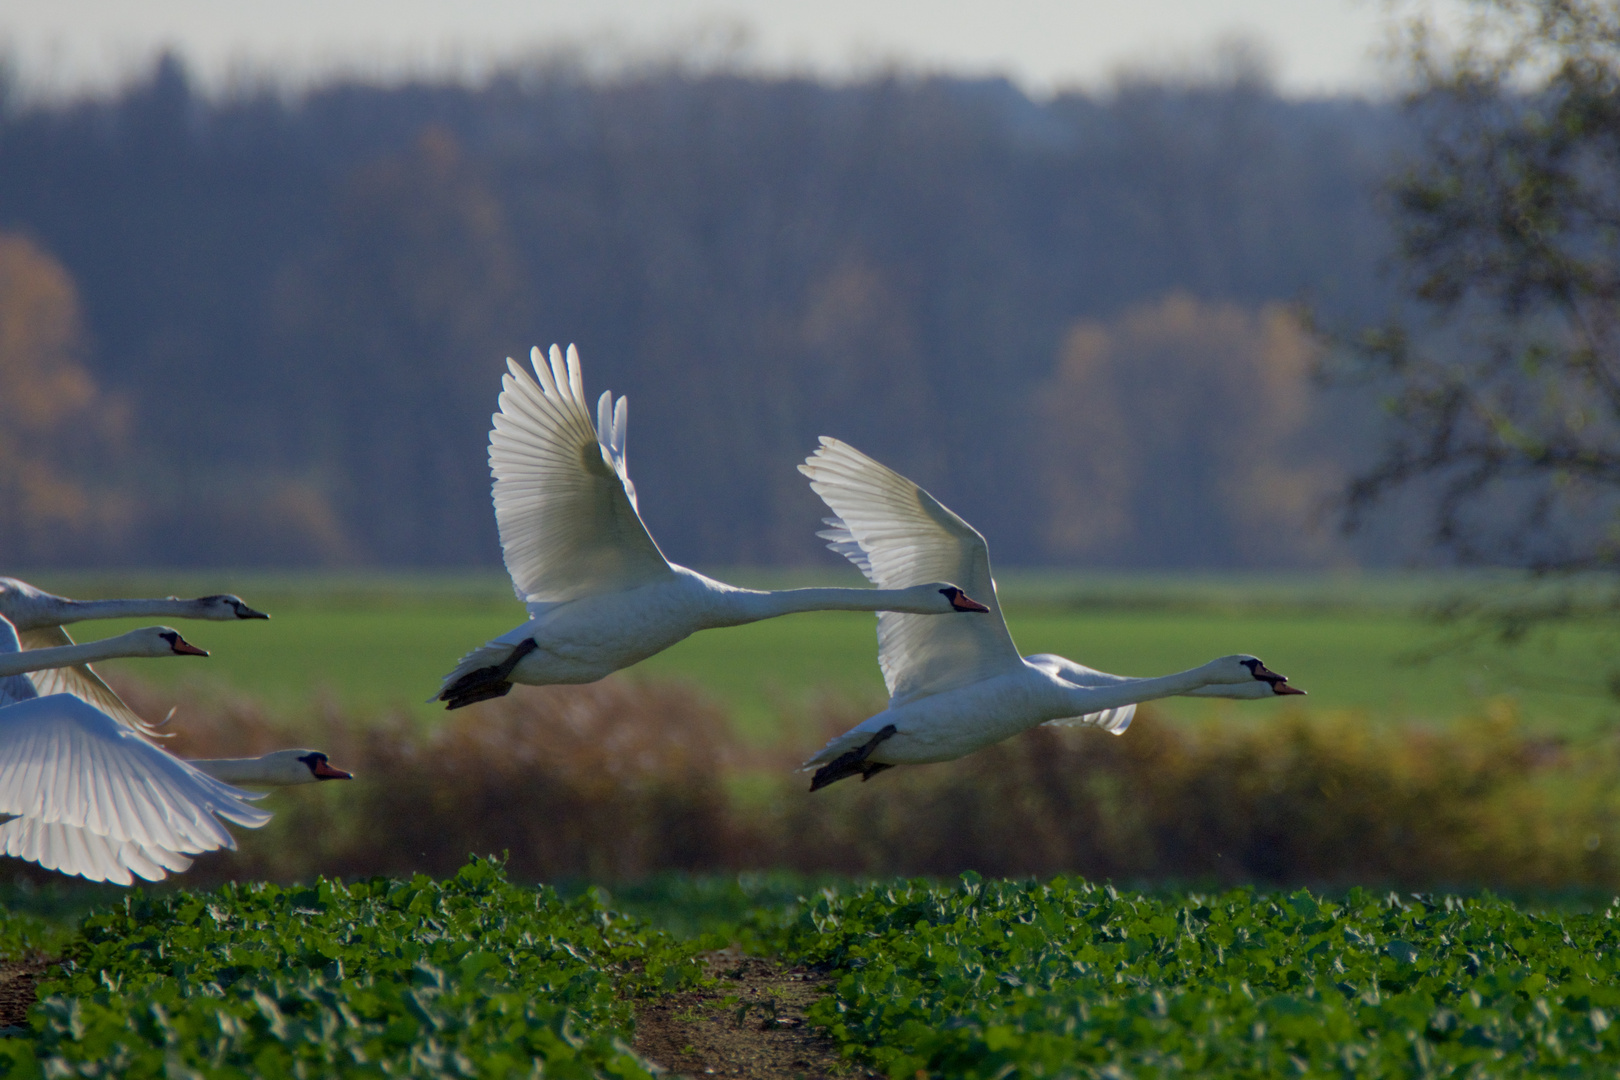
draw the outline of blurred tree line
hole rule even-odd
[[[1032,101],[1005,82],[893,76],[850,85],[666,70],[592,80],[561,62],[510,71],[482,86],[330,84],[293,98],[268,92],[205,98],[172,56],[114,97],[61,104],[0,103],[0,566],[71,562],[257,565],[493,565],[498,558],[483,445],[505,358],[554,341],[579,343],[591,394],[610,387],[632,398],[631,460],[648,523],[672,558],[701,565],[811,562],[821,508],[793,468],[821,433],[838,435],[916,478],[989,533],[999,561],[1137,567],[1314,565],[1395,559],[1402,538],[1392,531],[1342,539],[1312,522],[1315,510],[1374,447],[1376,415],[1367,395],[1312,384],[1313,340],[1286,304],[1305,300],[1327,321],[1357,325],[1383,316],[1389,299],[1377,272],[1392,243],[1375,202],[1405,122],[1396,108],[1353,100],[1285,101],[1247,73],[1197,84],[1127,79],[1107,93]]]

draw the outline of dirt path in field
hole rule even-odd
[[[35,988],[39,977],[54,961],[47,959],[38,958],[21,961],[0,960],[0,1029],[27,1026],[27,1012],[36,1000]]]
[[[643,1057],[680,1076],[703,1080],[711,1076],[765,1080],[861,1080],[878,1075],[850,1065],[839,1056],[836,1044],[815,1032],[804,1020],[804,1012],[829,989],[831,981],[827,976],[726,950],[704,956],[710,974],[718,980],[718,986],[662,998],[638,1009],[634,1049]]]

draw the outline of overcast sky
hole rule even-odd
[[[1249,39],[1268,50],[1279,87],[1293,95],[1377,90],[1385,81],[1377,55],[1391,24],[1390,0],[812,0],[299,0],[0,0],[0,41],[33,91],[60,95],[114,83],[147,66],[156,49],[175,47],[207,85],[217,87],[244,76],[299,81],[336,70],[393,78],[412,73],[474,72],[493,61],[570,44],[583,45],[596,57],[623,59],[666,51],[672,44],[697,55],[723,54],[746,66],[840,77],[896,62],[927,70],[1006,75],[1037,94],[1068,86],[1100,86],[1122,67],[1170,70],[1206,62],[1221,40]],[[1450,5],[1464,0],[1419,0]]]

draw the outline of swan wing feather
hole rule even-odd
[[[1136,704],[1129,704],[1114,708],[1072,717],[1058,718],[1044,722],[1043,726],[1066,727],[1094,727],[1117,735],[1125,732],[1135,715]]]
[[[261,827],[272,815],[248,803],[252,796],[203,773],[152,744],[105,713],[72,694],[56,694],[0,708],[0,812],[68,825],[118,841],[187,854],[236,846],[223,821],[249,827]]]
[[[599,402],[597,427],[584,397],[576,350],[570,346],[565,360],[554,346],[548,366],[535,349],[532,375],[510,359],[488,443],[494,504],[504,559],[519,598],[530,603],[564,602],[588,595],[634,588],[672,572],[639,516],[625,460],[625,400],[610,408],[608,394]]]
[[[882,611],[878,617],[879,661],[893,706],[1020,669],[1022,663],[1000,610],[983,536],[916,484],[838,440],[822,436],[819,447],[799,469],[811,480],[811,487],[837,516],[820,535],[831,549],[845,555],[879,588],[899,589],[935,581],[951,581],[991,609],[989,614],[926,616]]]
[[[0,854],[31,861],[51,870],[88,879],[128,886],[136,876],[149,881],[163,880],[169,872],[184,872],[193,862],[187,856],[160,848],[148,847],[129,841],[117,841],[100,834],[58,822],[46,822],[30,817],[19,817],[0,825]]]
[[[1056,654],[1037,654],[1025,657],[1026,663],[1074,685],[1082,687],[1101,687],[1131,681],[1128,677],[1109,674],[1085,666]],[[1115,734],[1122,734],[1129,726],[1135,715],[1136,704],[1129,704],[1078,716],[1058,718],[1045,722],[1044,726],[1065,727],[1094,727]]]

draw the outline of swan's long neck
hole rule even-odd
[[[738,625],[789,614],[829,610],[872,612],[890,610],[928,613],[939,610],[938,601],[929,607],[910,590],[842,588],[804,588],[791,590],[769,591],[732,589],[719,594],[712,617],[714,626]]]
[[[1065,708],[1074,708],[1076,715],[1129,705],[1162,698],[1186,694],[1209,684],[1207,665],[1166,676],[1143,679],[1126,679],[1119,682],[1096,686],[1061,690],[1060,694],[1065,700]]]
[[[54,668],[68,667],[122,657],[145,655],[133,650],[126,634],[115,637],[78,645],[54,647],[13,653],[0,653],[0,677]]]
[[[253,758],[213,759],[188,759],[189,765],[225,783],[267,786],[289,786],[317,781],[315,776],[301,763],[289,769],[285,762],[272,754]]]
[[[51,622],[40,625],[58,625],[98,619],[158,617],[197,618],[203,609],[198,601],[178,598],[114,599],[82,601],[53,597],[47,608]]]

